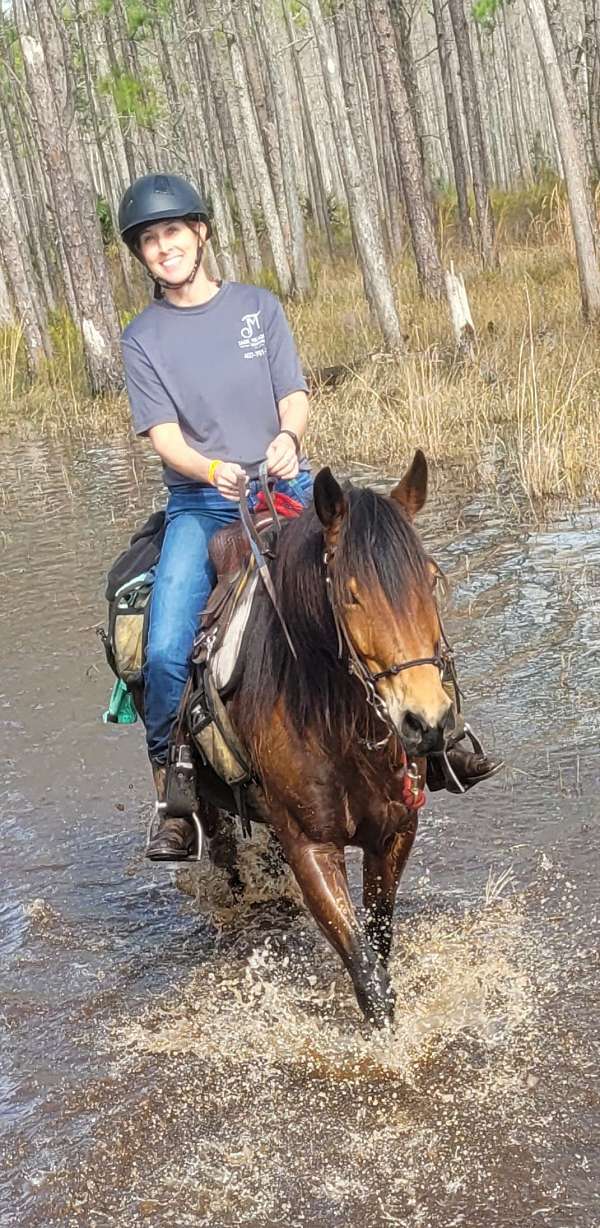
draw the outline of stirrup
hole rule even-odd
[[[187,820],[193,823],[195,828],[197,845],[195,853],[185,858],[177,859],[171,862],[165,859],[162,864],[175,864],[179,866],[191,861],[199,863],[202,857],[204,842],[204,833],[197,813],[195,810]],[[167,803],[156,801],[154,813],[149,820],[146,833],[146,853],[151,841],[158,832],[161,822],[167,815]],[[161,864],[160,860],[155,864]]]
[[[487,753],[484,748],[482,743],[475,733],[470,725],[466,721],[464,724],[464,733],[470,741],[474,752],[487,757]]]
[[[488,756],[481,741],[475,733],[469,723],[465,721],[461,725],[460,732],[455,736],[451,736],[446,749],[451,750],[458,746],[466,737],[470,741],[473,751],[477,754]],[[446,751],[441,753],[445,757]]]
[[[468,723],[464,722],[458,737],[450,740],[446,749],[439,753],[442,769],[447,784],[452,784],[458,793],[463,794],[469,791],[469,786],[463,785],[452,768],[447,751],[459,746],[466,736],[470,742],[474,753],[479,755],[487,756],[482,743]]]

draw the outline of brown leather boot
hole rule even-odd
[[[447,751],[447,758],[452,772],[460,784],[455,782],[445,766],[441,755],[429,756],[427,762],[427,786],[431,792],[445,789],[452,793],[459,794],[467,791],[477,784],[494,776],[504,765],[504,760],[495,760],[490,756],[482,752],[469,751],[459,746],[455,746]]]
[[[167,815],[166,807],[167,765],[150,761],[153,775],[156,792],[156,811],[158,822],[147,844],[145,855],[148,859],[155,861],[167,861],[184,860],[194,854],[197,840],[195,827],[188,819]]]

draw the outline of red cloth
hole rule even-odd
[[[290,496],[280,492],[275,492],[272,496],[273,504],[278,515],[285,519],[291,519],[297,517],[304,509],[302,503]],[[267,502],[263,491],[259,491],[256,497],[254,509],[255,512],[263,512],[268,510]]]

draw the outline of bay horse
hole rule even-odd
[[[227,705],[231,720],[261,783],[251,807],[275,832],[312,915],[347,967],[361,1011],[378,1027],[393,1019],[394,996],[386,966],[392,938],[392,914],[399,881],[415,837],[427,754],[442,750],[454,727],[454,708],[442,684],[443,640],[434,590],[437,569],[427,557],[411,522],[426,500],[427,462],[418,450],[409,469],[388,496],[353,486],[342,489],[327,467],[315,478],[313,506],[285,527],[271,575],[280,613],[265,594],[255,602],[245,634],[235,691]],[[363,893],[366,921],[360,924],[349,893],[344,847],[355,846],[364,852]],[[282,619],[296,651],[294,657],[286,640]]]

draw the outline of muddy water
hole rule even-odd
[[[508,756],[509,772],[464,800],[437,794],[427,809],[398,904],[393,975],[398,995],[398,1020],[392,1034],[373,1038],[362,1028],[346,978],[286,884],[273,882],[259,847],[246,852],[247,904],[233,908],[216,878],[179,883],[141,858],[148,786],[140,726],[116,729],[99,723],[111,683],[92,627],[103,615],[101,578],[107,564],[161,493],[157,469],[139,448],[92,448],[76,455],[30,443],[12,451],[4,442],[0,566],[0,814],[3,890],[0,908],[0,1222],[3,1226],[272,1225],[365,1228],[390,1224],[441,1228],[522,1225],[589,1228],[600,1223],[597,1014],[598,865],[600,516],[588,512],[536,529],[522,523],[510,498],[437,495],[423,520],[423,533],[452,581],[449,627],[458,647],[472,718]]]

